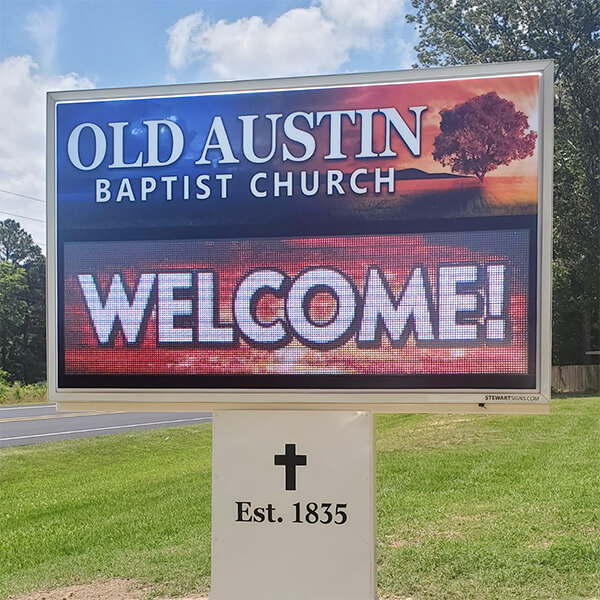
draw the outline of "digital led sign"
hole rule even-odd
[[[60,402],[96,401],[99,394],[122,401],[158,394],[162,401],[184,400],[212,406],[248,400],[265,404],[327,402],[344,404],[417,402],[542,403],[547,401],[549,285],[549,149],[548,63],[519,63],[484,67],[104,91],[66,92],[49,94],[50,287],[49,353],[53,360],[50,390]]]

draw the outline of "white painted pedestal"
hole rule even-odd
[[[373,416],[365,412],[307,411],[248,411],[215,411],[213,425],[212,559],[211,600],[376,600],[374,458]]]

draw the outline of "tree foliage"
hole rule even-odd
[[[535,59],[554,59],[555,67],[554,264],[553,358],[558,364],[589,362],[586,352],[600,347],[600,0],[412,0],[414,11],[407,19],[416,24],[420,39],[416,47],[418,61],[422,66],[453,65]]]
[[[8,219],[0,222],[0,370],[6,372],[10,381],[18,380],[27,383],[40,381],[45,378],[46,365],[45,357],[45,259],[40,249],[16,221]]]
[[[441,111],[441,133],[435,138],[433,158],[446,166],[450,166],[453,173],[474,174],[482,182],[486,174],[502,165],[507,165],[514,160],[531,156],[535,147],[536,133],[526,131],[529,127],[527,116],[516,109],[512,102],[499,96],[496,92],[490,92],[470,99],[452,108]]]
[[[16,221],[11,219],[0,221],[0,261],[4,261],[21,265],[40,256],[41,254],[40,248],[34,243],[31,235],[24,231]]]
[[[7,262],[0,262],[0,367],[7,372],[10,378],[20,371],[19,359],[22,358],[22,348],[20,342],[25,323],[27,310],[27,278],[25,270],[20,266]]]

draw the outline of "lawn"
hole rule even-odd
[[[567,600],[600,598],[600,397],[554,399],[550,416],[385,415],[377,417],[377,473],[379,590],[382,597],[412,597],[416,600]],[[0,450],[0,599],[25,591],[91,581],[100,577],[132,577],[152,586],[153,594],[180,594],[206,591],[210,584],[210,426],[199,425]]]
[[[0,406],[5,405],[38,404],[42,404],[47,402],[47,393],[46,385],[42,383],[34,384],[21,384],[17,382],[13,384],[8,383],[0,377]]]

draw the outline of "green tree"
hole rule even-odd
[[[24,268],[8,262],[0,262],[0,368],[6,371],[10,380],[16,379],[22,372],[22,337],[27,315],[27,276]]]
[[[6,371],[10,380],[18,380],[28,383],[44,380],[46,371],[45,348],[45,258],[29,234],[24,231],[16,221],[9,219],[0,222],[0,368]]]
[[[41,255],[40,249],[33,241],[31,235],[21,228],[18,222],[12,219],[7,219],[0,222],[0,260],[21,265]]]
[[[600,0],[482,0],[412,0],[414,11],[407,19],[416,24],[420,39],[416,47],[418,61],[422,66],[453,65],[535,59],[553,59],[555,63],[554,271],[554,340],[553,357],[556,363],[582,363],[590,360],[586,352],[600,347]]]

